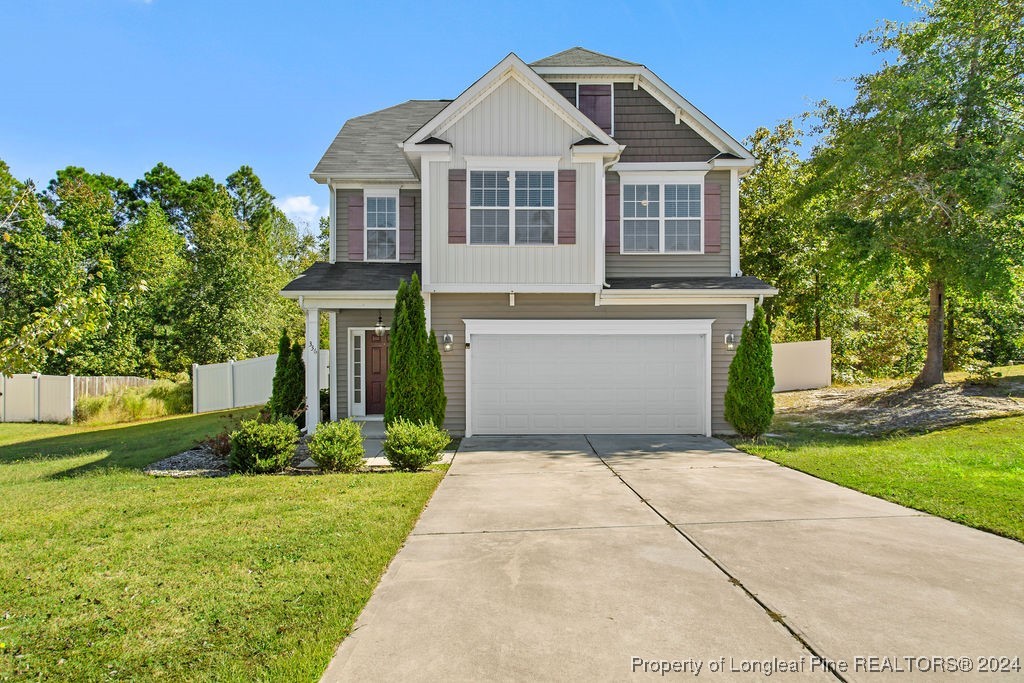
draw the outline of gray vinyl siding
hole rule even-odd
[[[720,151],[684,123],[676,123],[674,114],[642,87],[634,90],[632,84],[616,83],[614,89],[615,141],[627,146],[620,158],[620,162],[670,162],[707,161]]]
[[[734,353],[726,349],[722,340],[726,332],[740,333],[746,318],[746,307],[742,305],[636,306],[594,306],[593,295],[516,294],[516,306],[510,308],[508,295],[482,294],[433,294],[431,303],[431,326],[439,336],[445,331],[454,334],[454,350],[448,353],[442,353],[446,393],[448,397],[446,427],[455,434],[463,434],[465,430],[466,360],[464,319],[714,319],[712,330],[712,375],[711,380],[712,428],[715,433],[730,432],[731,428],[724,419],[724,393],[727,385],[728,367]]]
[[[732,277],[730,262],[730,203],[733,199],[730,195],[730,176],[728,171],[710,171],[705,178],[705,183],[717,183],[721,188],[721,251],[716,254],[606,254],[606,278],[639,277]],[[617,177],[616,173],[608,173],[609,177]]]
[[[350,198],[361,198],[364,191],[360,189],[338,189],[336,193],[336,261],[343,262],[349,261],[348,244],[348,209]],[[402,261],[415,262],[421,262],[422,208],[421,194],[419,190],[403,190],[399,191],[401,196],[411,196],[415,197],[414,208],[414,234],[415,254],[413,259],[401,259]]]
[[[349,395],[348,391],[349,379],[349,339],[348,332],[351,327],[373,328],[376,324],[378,311],[370,309],[349,309],[337,311],[336,338],[331,340],[332,346],[335,350],[334,362],[337,373],[337,401],[338,419],[342,419],[348,416]],[[393,312],[391,308],[384,308],[380,312],[386,326],[390,326]]]
[[[560,94],[564,97],[574,106],[576,106],[576,91],[577,83],[557,82],[555,83],[551,83],[552,87]]]

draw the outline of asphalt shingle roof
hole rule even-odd
[[[682,290],[770,290],[775,289],[759,278],[751,276],[739,277],[690,277],[668,278],[608,278],[608,288],[614,290],[632,290],[655,289]]]
[[[530,63],[531,67],[542,66],[572,67],[577,66],[587,67],[598,66],[643,66],[637,63],[624,60],[577,46]]]
[[[410,280],[413,273],[420,273],[420,263],[335,262],[337,263],[317,262],[283,288],[284,292],[334,291],[396,291],[401,280]]]
[[[345,123],[313,171],[312,176],[328,176],[339,179],[361,179],[416,180],[415,176],[404,154],[396,145],[406,139],[449,104],[450,100],[411,100],[401,104],[351,119]]]

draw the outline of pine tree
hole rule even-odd
[[[407,409],[409,368],[406,330],[407,324],[406,303],[408,283],[402,279],[399,285],[389,335],[389,345],[388,376],[386,386],[385,413],[385,424],[390,424],[395,420],[404,415]]]
[[[724,398],[726,419],[741,436],[756,437],[766,432],[771,425],[774,413],[772,354],[771,340],[762,306],[756,306],[752,320],[745,323],[739,345],[729,368],[727,389]]]
[[[275,366],[275,371],[272,383],[272,394],[268,403],[267,407],[272,415],[279,416],[284,415],[285,395],[285,389],[287,384],[288,368],[291,355],[291,342],[286,329],[282,329]]]
[[[447,399],[444,389],[444,380],[442,362],[436,336],[432,329],[428,340],[426,372],[426,400],[425,405],[426,411],[434,425],[439,428],[443,428],[446,411]]]
[[[297,341],[292,344],[288,369],[288,375],[289,379],[286,409],[288,409],[288,417],[295,416],[296,422],[301,429],[305,424],[305,413],[296,415],[304,405],[305,399],[305,363],[303,357],[304,346]],[[319,407],[314,405],[314,409]]]

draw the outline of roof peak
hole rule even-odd
[[[638,63],[625,60],[579,46],[575,46],[531,63],[530,66],[617,66],[630,67],[643,66]]]

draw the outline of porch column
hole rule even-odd
[[[319,318],[320,312],[319,308],[306,308],[305,335],[306,339],[305,354],[305,373],[306,403],[307,409],[305,415],[307,435],[313,435],[319,422],[320,413],[319,402]]]

